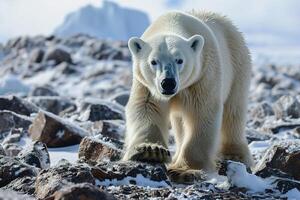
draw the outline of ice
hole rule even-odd
[[[54,34],[65,37],[66,36],[71,36],[80,33],[88,34],[88,35],[100,38],[111,39],[126,40],[133,36],[140,36],[149,24],[149,20],[147,14],[143,13],[144,12],[138,10],[121,7],[117,4],[109,1],[104,1],[100,8],[89,5],[85,6],[74,12],[67,15],[64,21],[60,26],[55,29]]]

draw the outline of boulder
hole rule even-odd
[[[274,115],[274,112],[272,107],[269,103],[265,102],[262,102],[260,103],[250,111],[251,113],[251,118],[254,118],[263,119],[268,116]]]
[[[7,143],[3,145],[4,150],[7,156],[16,156],[24,149],[21,146],[16,143]]]
[[[63,62],[72,63],[72,59],[70,53],[63,49],[58,47],[54,47],[54,48],[49,49],[46,53],[44,57],[45,61],[48,61],[53,60],[55,63],[55,65],[59,64]]]
[[[18,178],[17,178],[13,180],[8,184],[4,187],[3,188],[8,190],[12,190],[28,194],[32,195],[34,193],[35,189],[34,185],[35,183],[36,177],[34,176],[26,176]]]
[[[30,54],[30,63],[40,63],[44,60],[43,59],[45,53],[44,50],[40,49],[41,48],[37,48],[33,50],[32,51]]]
[[[269,174],[267,173],[271,171],[269,168],[277,169],[289,175],[293,178],[297,180],[300,180],[300,175],[299,171],[300,167],[300,144],[299,140],[289,140],[285,141],[277,142],[268,149],[263,157],[260,161],[256,166],[254,170],[255,174],[264,174],[265,178],[273,175],[275,175],[271,173]]]
[[[166,168],[164,165],[156,164],[143,163],[139,162],[119,161],[120,162],[102,162],[97,164],[96,166],[92,167],[92,173],[97,180],[98,178],[97,184],[102,185],[122,185],[127,182],[131,184],[143,186],[147,186],[147,182],[151,181],[155,182],[158,187],[161,187],[171,185],[169,180],[167,176]]]
[[[41,169],[46,169],[50,167],[50,157],[47,148],[47,146],[43,143],[39,141],[34,141],[22,151],[18,154],[18,156],[23,162]]]
[[[84,114],[84,118],[86,118],[82,120],[96,121],[103,120],[123,120],[124,118],[122,114],[117,110],[116,110],[109,106],[104,104],[92,104],[91,106],[90,104]]]
[[[26,116],[20,115],[10,111],[0,111],[0,139],[1,137],[1,133],[9,132],[10,131],[15,128],[22,128],[26,131],[32,122],[32,119]]]
[[[88,163],[94,164],[98,162],[108,160],[113,161],[118,160],[121,158],[122,150],[122,144],[117,140],[110,139],[106,138],[94,137],[87,137],[83,138],[80,144],[78,156],[81,159]]]
[[[125,92],[117,94],[112,97],[111,98],[112,101],[116,102],[121,105],[123,106],[127,106],[126,105],[129,99],[129,94],[130,96],[129,92]]]
[[[86,166],[77,164],[78,165],[73,165],[65,160],[61,160],[56,166],[45,169],[40,172],[37,177],[35,184],[35,193],[37,198],[42,199],[47,197],[53,194],[63,188],[63,187],[71,185],[73,183],[86,183],[95,184],[95,180],[91,173],[90,168]]]
[[[40,108],[46,111],[53,113],[57,115],[64,110],[70,107],[76,107],[76,105],[69,100],[69,99],[56,96],[38,96],[34,97],[31,97],[27,98],[28,101],[36,105]]]
[[[12,181],[18,178],[20,178],[28,176],[30,177],[35,176],[37,175],[37,171],[35,168],[21,162],[16,158],[11,157],[3,156],[0,155],[0,188],[8,184]]]
[[[0,157],[2,155],[3,156],[7,155],[6,154],[4,150],[4,149],[0,143]]]
[[[34,105],[18,97],[14,96],[4,96],[0,97],[0,110],[6,110],[11,111],[18,114],[23,115],[29,116],[33,113],[37,113],[39,109]]]
[[[125,130],[125,126],[123,121],[117,120],[102,120],[104,121],[86,122],[82,123],[81,126],[85,128],[87,130],[95,135],[101,134],[103,136],[108,137],[114,139],[120,140],[123,138]]]
[[[116,198],[104,191],[89,183],[82,183],[80,184],[76,184],[68,186],[65,187],[55,192],[52,196],[47,198],[47,200],[96,200],[115,200]]]
[[[275,114],[275,115],[277,118],[278,119],[284,119],[289,117],[292,118],[300,118],[300,103],[297,99],[296,97],[292,96],[285,95],[281,97],[275,102],[275,103],[273,107]]]
[[[29,129],[29,134],[33,140],[37,140],[43,142],[49,147],[62,147],[77,144],[79,144],[83,137],[88,135],[87,131],[81,128],[74,123],[70,122],[51,113],[43,111],[40,111],[34,119],[32,124]]]
[[[34,87],[30,93],[29,96],[59,96],[59,94],[55,91],[54,90],[54,89],[48,86],[36,86],[38,87]]]

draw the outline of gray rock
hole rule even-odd
[[[300,118],[300,103],[297,99],[296,97],[292,96],[285,95],[285,96],[280,97],[275,103],[273,107],[275,114],[275,115],[277,118],[278,119],[283,119],[288,117],[293,118]]]
[[[3,156],[7,155],[6,154],[4,149],[0,143],[0,157],[2,155]]]
[[[0,96],[0,110],[6,110],[11,111],[18,114],[29,116],[33,113],[37,113],[39,109],[34,105],[18,97],[14,96]]]
[[[35,184],[35,193],[37,198],[42,199],[47,197],[53,194],[63,188],[67,186],[69,186],[73,183],[89,183],[94,185],[95,184],[95,180],[91,173],[89,167],[81,165],[73,165],[65,161],[64,161],[62,162],[61,162],[57,165],[53,167],[43,170],[38,174]]]
[[[127,106],[126,105],[129,99],[129,92],[122,92],[124,93],[120,93],[112,97],[111,100],[118,103],[123,106]]]
[[[20,115],[10,111],[0,111],[0,140],[1,138],[1,133],[5,133],[10,131],[15,128],[21,128],[25,130],[28,129],[28,128],[32,122],[32,119],[26,116]]]
[[[134,185],[138,184],[136,178],[138,175],[143,177],[152,181],[156,181],[165,186],[170,185],[170,182],[167,176],[165,166],[160,164],[152,165],[147,163],[133,162],[124,162],[120,161],[118,162],[102,162],[97,164],[96,166],[92,167],[92,172],[95,178],[98,179],[98,184],[100,185],[108,182],[114,179],[116,183],[116,181],[122,181],[125,177],[130,178],[129,182]]]
[[[251,109],[251,116],[252,118],[265,119],[265,117],[269,116],[274,115],[274,112],[271,105],[269,103],[265,102],[263,102],[259,103],[252,111]]]
[[[16,158],[9,157],[3,156],[0,155],[0,188],[8,184],[12,181],[18,178],[20,178],[28,176],[30,177],[38,175],[37,174],[37,170],[34,168],[28,165],[21,162]]]
[[[59,96],[59,94],[55,91],[54,90],[54,89],[48,86],[37,86],[39,87],[34,87],[32,91],[30,92],[29,96]]]
[[[35,176],[26,176],[18,178],[17,178],[13,180],[8,184],[3,188],[20,192],[32,195],[34,194],[35,188],[34,186],[36,178]]]
[[[49,112],[53,113],[57,115],[64,110],[70,107],[76,107],[76,105],[69,100],[69,99],[56,96],[41,96],[37,97],[31,97],[27,98],[28,101],[36,105],[42,109]]]
[[[18,155],[23,149],[21,146],[16,143],[7,143],[3,145],[3,147],[5,151],[7,156],[11,156],[13,157]]]
[[[116,198],[104,191],[89,183],[80,183],[82,184],[78,184],[67,186],[55,192],[51,197],[47,198],[49,200],[62,200],[60,199],[67,200],[84,200],[82,199],[91,200],[116,200]]]
[[[44,60],[43,59],[45,53],[44,50],[37,48],[38,49],[34,49],[30,54],[30,62],[33,63],[40,63]]]
[[[110,120],[123,119],[123,115],[119,112],[117,110],[113,109],[107,105],[103,104],[92,104],[86,110],[84,115],[87,116],[87,120],[93,121],[106,120]]]
[[[46,61],[54,60],[52,61],[54,61],[56,65],[61,63],[63,62],[72,63],[72,59],[70,53],[69,53],[65,50],[61,49],[63,48],[53,47],[55,48],[50,49],[46,52],[45,57],[44,55]]]
[[[18,156],[23,162],[41,169],[46,169],[50,167],[50,157],[47,148],[47,146],[41,142],[37,141],[34,141],[25,149],[21,152],[18,155]]]

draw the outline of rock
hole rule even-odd
[[[158,187],[165,187],[171,184],[167,176],[165,166],[159,164],[153,165],[145,163],[135,162],[127,162],[120,161],[118,162],[102,162],[97,164],[96,166],[92,167],[92,173],[95,178],[98,179],[97,184],[102,185],[102,184],[107,185],[119,185],[123,183],[124,178],[129,179],[125,181],[135,185],[145,186],[146,182],[151,181],[155,181]],[[144,182],[143,179],[147,179]]]
[[[41,142],[37,141],[35,141],[30,144],[30,145],[26,147],[26,149],[19,153],[18,156],[23,162],[41,169],[46,169],[50,167],[50,157],[47,148],[47,146]]]
[[[30,54],[30,63],[40,63],[44,60],[43,59],[45,52],[41,49],[38,48],[33,50],[32,51]]]
[[[17,178],[12,181],[4,187],[4,189],[8,189],[24,193],[32,195],[33,194],[35,190],[34,186],[36,178],[37,177],[31,176],[27,176],[23,177]]]
[[[271,127],[268,127],[264,128],[271,131],[271,132],[275,134],[279,133],[283,131],[291,130],[295,129],[296,131],[299,127],[300,129],[300,123],[280,123],[282,124],[277,124]]]
[[[274,112],[271,105],[266,102],[262,102],[260,103],[252,110],[251,111],[251,117],[254,118],[263,119],[268,116],[274,115]]]
[[[49,147],[62,147],[77,144],[79,144],[83,137],[88,135],[87,131],[86,131],[75,124],[68,121],[53,114],[48,112],[40,111],[34,120],[32,124],[29,129],[29,134],[33,140],[37,140],[43,142]]]
[[[70,107],[76,107],[76,105],[69,100],[69,99],[56,96],[40,96],[38,97],[29,97],[27,100],[32,103],[33,103],[42,109],[55,114],[57,115],[62,111]]]
[[[20,141],[22,136],[26,134],[25,133],[22,128],[20,129],[11,129],[9,133],[5,138],[2,143],[2,144],[15,143],[19,142]]]
[[[4,144],[3,147],[5,151],[7,156],[16,156],[24,149],[21,146],[16,143],[6,143],[8,144]]]
[[[123,106],[127,106],[126,105],[129,99],[129,93],[127,92],[122,92],[124,93],[120,93],[112,97],[111,100],[118,103]]]
[[[263,141],[271,139],[273,136],[271,134],[263,133],[257,131],[253,129],[246,129],[246,136],[248,143],[249,144],[254,141]]]
[[[100,135],[114,139],[121,140],[123,139],[125,128],[124,122],[113,120],[104,120],[102,121],[88,122],[84,122],[82,125],[84,128],[95,135]]]
[[[65,187],[60,190],[55,192],[51,197],[47,198],[47,200],[115,200],[116,198],[104,191],[91,184],[87,183],[80,183],[82,184],[77,184]]]
[[[36,169],[30,166],[19,161],[18,159],[10,157],[2,156],[0,154],[0,188],[8,184],[15,179],[24,177],[29,176],[29,177],[36,176],[37,172]]]
[[[299,140],[288,140],[286,141],[278,142],[273,145],[268,149],[263,157],[260,161],[256,166],[254,170],[256,175],[257,174],[266,174],[263,176],[268,177],[273,175],[274,174],[269,174],[267,173],[271,171],[267,168],[272,168],[280,170],[286,173],[292,177],[297,180],[300,180],[300,176],[299,172],[300,166],[300,144]]]
[[[18,114],[29,116],[33,113],[37,113],[39,109],[34,105],[30,103],[15,96],[3,96],[1,97],[0,98],[0,110],[6,110],[11,111]]]
[[[91,106],[90,104],[84,114],[86,120],[92,121],[107,120],[115,120],[120,119],[120,120],[124,119],[121,113],[118,111],[104,104],[92,104]]]
[[[86,137],[82,139],[82,140],[79,147],[79,155],[78,153],[79,158],[85,161],[85,162],[94,164],[98,162],[108,160],[113,161],[118,160],[121,158],[122,150],[122,145],[118,140],[114,140],[110,139],[110,141],[105,141],[105,138],[101,139],[100,137]]]
[[[275,115],[277,118],[278,119],[284,119],[288,117],[293,118],[300,118],[300,103],[297,99],[297,98],[293,96],[289,96],[285,95],[285,96],[280,97],[275,103],[273,107],[275,114]]]
[[[21,194],[17,192],[9,190],[4,190],[6,189],[2,190],[0,187],[0,200],[35,200],[35,198],[31,196],[27,195]]]
[[[1,144],[0,145],[0,157],[1,155],[5,156],[6,154]]]
[[[78,165],[73,165],[68,162],[64,160],[59,162],[58,165],[49,168],[41,171],[38,175],[35,184],[35,193],[37,198],[42,199],[49,196],[53,194],[57,191],[61,189],[66,186],[68,186],[72,183],[89,183],[94,185],[95,184],[95,180],[91,173],[89,167],[77,164]]]
[[[300,182],[298,181],[297,181],[290,179],[282,178],[278,178],[276,177],[274,182],[271,183],[274,185],[275,185],[276,189],[280,191],[281,193],[285,193],[295,188],[299,190],[300,192]]]
[[[28,128],[32,122],[32,119],[28,117],[21,115],[15,113],[10,111],[0,111],[0,139],[1,137],[1,133],[8,132],[13,129],[16,128],[23,128],[24,130],[28,129]]]
[[[56,47],[51,49],[50,49],[47,51],[45,56],[44,56],[46,61],[48,61],[53,60],[55,63],[55,65],[59,64],[63,62],[72,63],[72,59],[70,53],[69,53],[61,48]]]
[[[39,87],[35,87],[30,93],[29,96],[59,96],[59,94],[55,91],[54,90],[54,89],[48,86],[37,86]]]

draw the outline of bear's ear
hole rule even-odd
[[[204,38],[200,35],[195,35],[191,37],[188,40],[189,45],[192,49],[192,50],[196,52],[200,52],[202,49],[204,45]]]
[[[138,55],[143,49],[143,47],[144,49],[146,45],[146,41],[145,43],[142,39],[135,37],[133,37],[129,39],[128,44],[129,49],[133,55]]]

